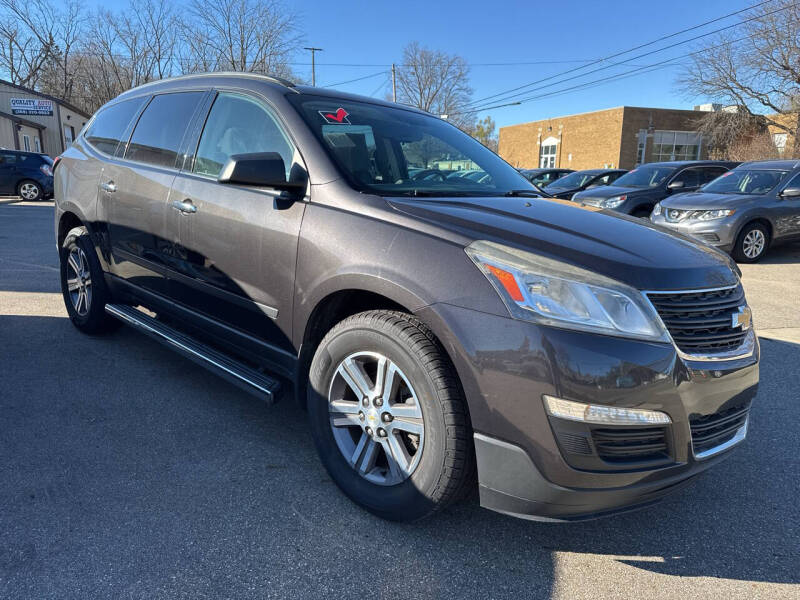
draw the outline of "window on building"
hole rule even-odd
[[[131,120],[138,111],[146,98],[137,98],[121,102],[104,109],[96,115],[84,134],[85,139],[96,149],[110,155],[114,155],[118,145],[129,126]]]
[[[653,137],[653,153],[652,158],[653,162],[677,161],[690,160],[699,160],[702,143],[702,136],[700,133],[687,131],[655,131]]]
[[[35,137],[34,140],[34,144],[35,150],[37,153],[41,153],[41,145],[39,137]]]
[[[64,133],[64,137],[66,146],[71,145],[74,139],[74,128],[68,124],[63,126]]]
[[[31,145],[30,136],[26,134],[24,135],[23,136],[23,147],[24,151],[29,152],[30,152],[31,148]]]
[[[780,155],[783,156],[786,147],[787,139],[787,133],[773,133],[772,138],[777,150]]]
[[[214,103],[208,118],[197,149],[194,172],[216,178],[225,163],[231,155],[264,152],[278,152],[283,159],[288,178],[293,161],[294,150],[270,113],[257,101],[243,95],[222,93],[218,96]]]
[[[550,137],[542,141],[540,148],[540,157],[539,168],[551,168],[555,167],[556,162],[557,146],[558,142],[556,138]]]
[[[179,149],[193,114],[204,94],[200,92],[181,92],[155,96],[144,111],[135,127],[124,158],[165,167],[175,167]]]

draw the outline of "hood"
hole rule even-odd
[[[668,208],[689,209],[722,208],[735,207],[749,203],[758,198],[762,198],[762,195],[737,194],[726,194],[695,192],[693,193],[684,193],[671,196],[661,201],[662,206]]]
[[[548,193],[553,195],[569,193],[575,193],[581,190],[583,188],[573,186],[563,187],[552,184],[543,189]]]
[[[642,290],[693,289],[731,285],[738,281],[733,263],[726,255],[693,239],[630,216],[606,210],[583,206],[564,200],[528,198],[403,198],[387,198],[395,209],[471,240],[487,240],[502,243],[590,270]]]
[[[644,188],[626,187],[609,185],[607,186],[600,186],[582,191],[576,194],[573,198],[574,200],[589,199],[604,199],[624,194],[629,195],[652,191],[658,188]]]

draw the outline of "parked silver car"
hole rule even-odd
[[[696,192],[671,196],[655,206],[651,216],[652,222],[693,236],[730,253],[739,262],[756,262],[764,256],[771,244],[800,240],[800,161],[793,160],[747,162],[719,177]]]

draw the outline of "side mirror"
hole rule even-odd
[[[788,187],[780,192],[780,196],[784,198],[795,198],[800,197],[800,187]]]
[[[679,190],[684,188],[685,186],[684,182],[679,180],[677,180],[669,183],[667,187],[668,190],[673,191]]]
[[[273,152],[265,152],[263,153],[255,153],[231,155],[221,170],[217,180],[220,183],[224,183],[273,188],[279,190],[298,192],[305,191],[307,183],[305,180],[299,181],[287,181],[286,176],[285,164],[280,154]]]

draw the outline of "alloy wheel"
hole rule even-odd
[[[754,229],[748,232],[743,241],[743,252],[746,257],[750,259],[758,258],[764,250],[766,245],[766,235],[759,229]]]
[[[85,316],[89,311],[91,303],[92,293],[91,284],[92,286],[91,276],[88,264],[88,260],[83,250],[79,246],[74,246],[69,253],[67,261],[68,274],[67,279],[67,285],[70,298],[73,307],[78,315]]]
[[[348,356],[337,367],[329,389],[328,404],[331,429],[339,450],[350,465],[361,477],[375,484],[387,486],[399,484],[412,475],[419,463],[423,452],[425,427],[422,411],[415,391],[403,371],[390,358],[374,352],[360,352]]]
[[[23,199],[28,200],[32,200],[36,199],[39,195],[39,189],[35,184],[31,183],[23,183],[20,187],[20,195]]]

